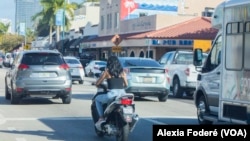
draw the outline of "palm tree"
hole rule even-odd
[[[74,16],[74,10],[76,9],[76,5],[67,3],[66,0],[40,0],[40,2],[43,8],[43,10],[35,14],[32,18],[32,19],[35,23],[41,22],[43,26],[49,25],[49,42],[51,45],[52,41],[52,33],[55,28],[55,26],[56,14],[58,10],[63,9],[65,10],[64,19],[65,19],[64,21],[66,29],[67,30],[69,29],[70,25],[70,21],[73,20]],[[58,32],[57,34],[59,34]]]

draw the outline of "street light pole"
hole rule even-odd
[[[62,40],[63,40],[62,45],[62,54],[64,55],[65,50],[64,47],[64,36],[66,35],[64,35],[65,21],[65,0],[64,0],[63,7],[63,27]]]

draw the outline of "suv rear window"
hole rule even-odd
[[[49,53],[29,53],[24,55],[22,60],[21,62],[22,64],[33,65],[59,65],[64,64],[64,62],[60,55],[61,54]]]
[[[135,59],[127,59],[129,60],[125,60],[121,61],[123,67],[136,66],[151,67],[160,67],[159,63],[158,62],[153,60]]]
[[[65,63],[74,64],[79,64],[81,62],[79,62],[75,59],[63,59],[67,62]]]

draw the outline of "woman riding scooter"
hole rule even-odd
[[[98,112],[99,118],[99,119],[95,124],[96,127],[99,131],[101,127],[100,127],[103,122],[105,122],[105,120],[103,114],[104,114],[104,110],[102,105],[107,103],[112,99],[117,96],[126,94],[126,93],[124,88],[127,87],[128,83],[126,77],[126,73],[124,72],[122,67],[117,56],[110,56],[107,61],[107,65],[105,70],[97,81],[96,84],[97,87],[107,78],[108,90],[107,94],[98,95],[95,99],[96,101],[96,107]]]

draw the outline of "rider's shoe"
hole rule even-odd
[[[102,124],[106,121],[104,120],[99,120],[95,123],[95,127],[100,131],[102,130],[102,126],[101,128]]]

